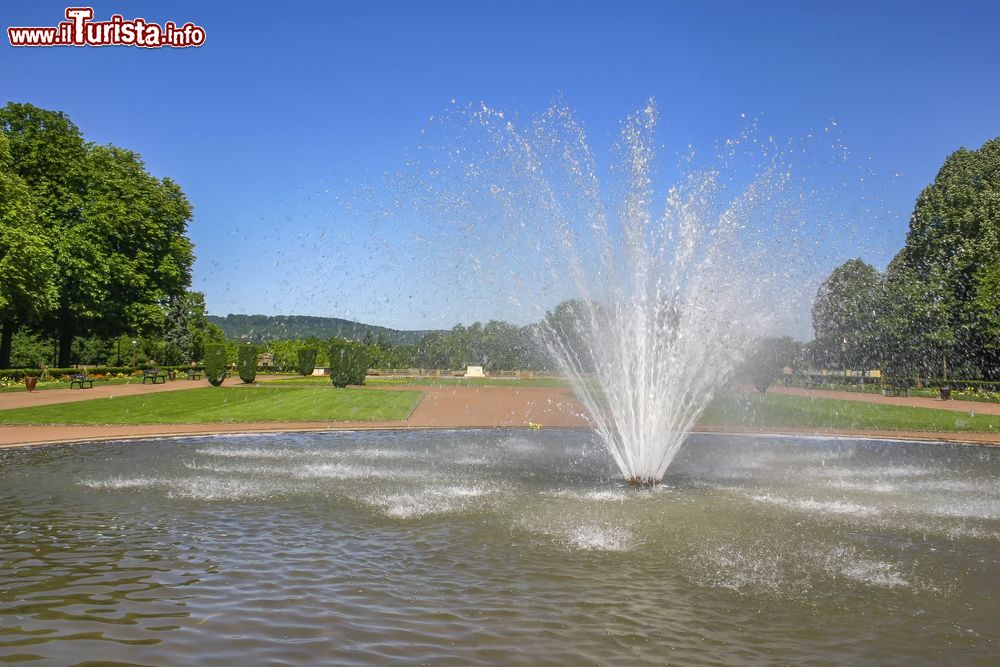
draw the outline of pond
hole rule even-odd
[[[165,665],[430,663],[435,664],[850,664],[995,664],[1000,606],[1000,450],[982,447],[822,438],[691,434],[659,489],[628,490],[598,439],[586,431],[538,431],[384,431],[200,437],[16,449],[0,452],[0,661],[81,664],[91,661]]]

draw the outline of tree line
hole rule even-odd
[[[187,230],[193,207],[175,181],[150,175],[138,153],[120,147],[90,143],[66,114],[11,102],[0,113],[0,368],[84,364],[133,365],[152,359],[167,365],[201,359],[206,343],[226,341],[222,328],[208,321],[203,295],[189,290],[194,253]],[[905,245],[882,272],[858,257],[836,267],[820,286],[812,310],[815,339],[806,346],[787,339],[771,339],[758,346],[761,368],[785,365],[840,369],[881,369],[885,375],[1000,379],[1000,136],[976,150],[959,149],[947,158],[933,182],[920,193],[909,222]],[[393,345],[383,336],[366,335],[359,342],[368,348],[374,367],[457,369],[472,364],[491,370],[551,370],[556,366],[538,343],[541,328],[573,337],[575,305],[571,300],[556,306],[541,322],[524,326],[494,320],[427,334],[411,345]],[[298,348],[328,349],[328,341],[308,340],[270,340],[261,351],[271,351],[279,368],[295,369]]]
[[[882,272],[859,258],[848,261],[833,270],[818,290],[812,311],[815,338],[810,346],[813,364],[822,368],[879,369],[887,375],[1000,380],[1000,136],[976,150],[959,149],[948,157],[932,183],[920,193],[910,219],[905,244]]]
[[[176,182],[150,174],[139,154],[126,148],[91,143],[65,113],[38,108],[30,104],[8,103],[0,112],[0,368],[70,367],[74,364],[132,366],[152,361],[170,366],[202,359],[206,343],[226,342],[222,328],[208,320],[203,295],[189,290],[194,253],[186,229],[192,218],[192,206]],[[410,345],[392,345],[385,336],[364,335],[359,342],[369,349],[373,364],[385,367],[461,368],[472,363],[491,370],[540,369],[551,367],[535,342],[536,325],[522,327],[499,320],[428,333]],[[260,351],[272,351],[277,366],[294,370],[298,348],[316,346],[324,356],[330,342],[308,337],[304,340],[271,340]],[[235,357],[237,343],[229,340],[226,351]]]

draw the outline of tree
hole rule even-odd
[[[335,387],[344,388],[350,385],[362,385],[365,381],[370,359],[370,351],[368,347],[360,343],[346,340],[332,340],[329,347],[328,354],[331,371],[331,382]]]
[[[126,331],[148,334],[158,333],[163,329],[171,299],[182,299],[190,282],[190,272],[193,261],[193,246],[186,236],[186,226],[192,215],[191,206],[177,185],[168,179],[159,180],[147,173],[140,157],[133,152],[111,146],[91,146],[89,157],[89,181],[80,242],[100,280],[97,303],[82,303],[74,317],[64,318],[61,325],[64,332],[89,331],[104,335],[112,335]]]
[[[760,339],[744,363],[742,373],[750,379],[758,392],[765,393],[771,384],[782,372],[785,367],[795,368],[803,361],[803,346],[792,339],[787,337],[768,337]]]
[[[237,367],[240,378],[246,384],[250,384],[254,382],[256,376],[258,352],[256,346],[251,343],[247,343],[239,346],[237,354]]]
[[[540,325],[521,327],[502,321],[493,320],[484,325],[477,322],[467,327],[459,324],[447,332],[436,332],[425,335],[416,345],[409,347],[392,348],[376,343],[372,348],[375,353],[372,363],[443,369],[458,369],[470,365],[481,365],[488,370],[538,369],[547,367],[537,344]]]
[[[51,243],[38,219],[30,188],[16,171],[7,136],[0,132],[0,277],[0,368],[10,368],[13,335],[21,325],[35,322],[55,305],[57,293],[53,277],[54,267]]]
[[[879,330],[877,322],[882,310],[883,279],[881,275],[875,268],[859,259],[852,259],[837,267],[820,286],[812,310],[812,315],[815,338],[814,350],[819,364],[828,367],[860,369],[872,368],[879,363],[881,349],[878,339]]]
[[[954,336],[950,327],[947,306],[930,287],[926,282],[921,280],[914,270],[902,263],[897,256],[887,269],[884,281],[885,297],[878,322],[878,337],[880,345],[880,366],[884,374],[893,377],[920,375],[934,375],[941,362],[954,348]]]
[[[993,377],[1000,377],[1000,256],[991,262],[983,265],[976,273],[976,288],[975,303],[977,315],[979,319],[979,327],[984,337],[983,360],[987,374]]]
[[[304,376],[308,376],[312,374],[316,366],[316,359],[318,350],[315,348],[299,348],[297,357],[298,361],[297,370],[300,375]]]
[[[165,326],[162,334],[166,349],[163,360],[165,364],[175,365],[179,364],[189,357],[192,344],[192,338],[190,325],[188,321],[188,310],[179,298],[171,300],[165,320]]]
[[[935,329],[941,374],[947,376],[950,368],[961,368],[963,372],[997,376],[996,338],[993,334],[996,311],[989,309],[996,295],[995,266],[1000,256],[1000,136],[986,143],[978,150],[959,149],[948,157],[931,184],[921,192],[911,216],[905,246],[893,261],[897,271],[918,282],[929,304],[938,309],[944,318]]]
[[[976,150],[959,149],[947,158],[933,182],[922,191],[912,213],[905,244],[882,275],[859,260],[852,260],[835,270],[821,287],[813,311],[817,362],[829,366],[869,366],[876,360],[886,374],[897,376],[909,374],[1000,378],[1000,136]],[[875,326],[869,327],[873,311]]]
[[[140,334],[161,331],[171,297],[182,294],[189,283],[194,250],[185,235],[192,212],[186,197],[174,181],[151,177],[137,154],[117,147],[86,145],[79,130],[64,113],[40,109],[31,105],[10,103],[0,110],[0,128],[9,142],[13,169],[29,189],[38,227],[52,253],[52,279],[56,302],[44,314],[41,327],[58,337],[58,365],[70,365],[74,338],[91,334],[110,337],[126,332]]]
[[[52,341],[44,339],[23,329],[14,333],[10,363],[12,368],[37,368],[50,367],[54,365],[53,347]]]
[[[582,369],[586,371],[593,370],[594,362],[592,353],[587,343],[588,320],[592,318],[606,318],[607,316],[598,305],[580,300],[569,300],[559,303],[553,311],[547,312],[541,324],[543,335],[550,343],[561,347],[573,357]]]
[[[205,374],[211,385],[216,386],[220,386],[223,382],[226,375],[228,364],[228,356],[224,345],[220,343],[211,343],[206,345],[204,362]]]
[[[164,363],[177,364],[200,358],[203,353],[204,345],[208,342],[222,342],[226,339],[218,326],[208,322],[206,314],[204,295],[199,292],[187,291],[182,294],[170,298],[162,336],[167,346],[167,355]]]
[[[81,133],[64,113],[40,109],[29,104],[10,103],[0,110],[0,127],[9,142],[13,168],[29,188],[36,219],[51,249],[55,269],[52,278],[57,295],[53,310],[47,314],[50,320],[57,313],[71,311],[73,293],[85,294],[92,288],[93,282],[88,275],[77,276],[67,260],[72,256],[77,237],[74,230],[82,221],[82,206],[85,194],[87,150]],[[65,342],[58,361],[68,361],[71,339]]]

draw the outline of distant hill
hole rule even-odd
[[[414,343],[431,331],[412,331],[398,330],[336,318],[305,316],[277,316],[230,314],[225,317],[207,315],[208,321],[221,327],[227,338],[259,342],[282,339],[300,339],[313,337],[326,340],[334,337],[360,340],[369,332],[373,338],[381,336],[393,345],[405,345]]]

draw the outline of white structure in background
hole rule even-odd
[[[482,366],[467,366],[465,377],[469,378],[472,377],[480,377],[478,378],[486,377]]]

